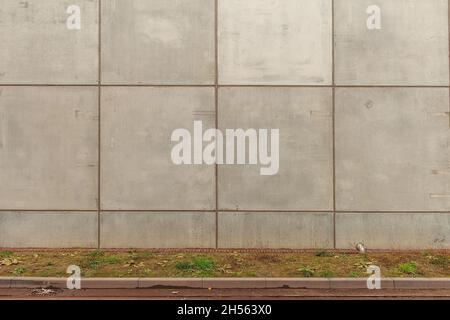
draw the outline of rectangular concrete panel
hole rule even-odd
[[[15,210],[50,210],[93,210],[97,209],[98,143],[98,92],[97,88],[79,87],[0,87],[0,209]]]
[[[338,249],[353,249],[357,243],[363,243],[367,249],[448,249],[450,246],[450,213],[394,213],[336,213],[336,245]]]
[[[189,164],[175,165],[171,158],[172,148],[179,143],[171,141],[172,132],[177,129],[187,129],[193,138],[194,120],[202,121],[204,130],[215,126],[214,88],[189,88],[173,87],[167,88],[129,87],[111,88],[102,88],[102,135],[101,196],[102,210],[207,210],[215,208],[215,166]]]
[[[319,248],[329,248],[333,247],[333,213],[283,212],[220,212],[218,222],[219,228],[218,232],[219,248],[271,248],[275,249],[286,248],[298,249]]]
[[[336,83],[342,85],[449,85],[449,63],[448,18],[448,0],[381,0],[377,1],[369,0],[335,0],[335,61]],[[368,29],[368,23],[372,27],[379,11],[380,21],[379,29]]]
[[[261,175],[260,169],[268,165],[250,165],[246,156],[246,165],[219,165],[219,208],[229,210],[269,210],[312,211],[333,210],[333,193],[332,110],[332,93],[330,88],[248,88],[219,88],[219,128],[224,132],[228,129],[268,129],[279,129],[279,171],[273,175]],[[247,138],[247,153],[249,143]]]
[[[101,231],[101,248],[211,248],[215,246],[215,212],[102,212],[100,229]]]
[[[109,84],[214,84],[215,70],[214,0],[116,0],[102,1],[102,82]]]
[[[98,0],[28,0],[24,1],[12,0],[2,0],[0,14],[0,84],[95,84],[98,80]],[[75,12],[79,12],[81,21],[80,29],[68,29],[67,21]]]
[[[47,212],[43,211],[37,212],[11,212],[5,211],[0,213],[0,248],[18,247],[27,248],[93,248],[97,247],[98,233],[97,212]]]
[[[317,0],[313,1],[305,0],[228,0],[219,2],[218,9],[219,71],[219,84],[274,84],[278,85],[289,84],[331,84],[332,80],[332,1],[326,0]]]
[[[336,91],[336,196],[337,210],[342,211],[450,211],[450,154],[449,95],[448,89],[430,88],[341,88]]]

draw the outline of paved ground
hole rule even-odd
[[[212,299],[300,299],[306,300],[311,299],[398,299],[402,300],[407,299],[443,299],[450,300],[450,290],[382,290],[372,291],[357,289],[336,290],[304,289],[215,289],[211,290],[205,289],[98,289],[64,290],[56,289],[52,292],[47,292],[42,289],[0,289],[0,299],[201,299],[205,300]]]

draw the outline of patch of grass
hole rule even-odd
[[[417,271],[417,266],[415,262],[405,262],[407,263],[402,263],[398,265],[398,271],[405,274],[411,275],[415,275]]]
[[[371,264],[379,266],[383,271],[383,277],[413,277],[420,276],[434,278],[450,278],[450,251],[443,250],[423,252],[368,252],[364,255],[355,253],[332,250],[323,250],[300,252],[227,252],[195,253],[187,251],[168,252],[150,251],[121,251],[83,250],[77,249],[46,252],[37,250],[23,251],[0,251],[0,276],[34,276],[67,277],[66,270],[69,265],[75,265],[80,266],[83,277],[210,277],[363,277],[367,277],[366,270],[367,266]]]
[[[298,269],[299,272],[302,276],[307,278],[315,276],[314,275],[314,270],[310,269],[312,268],[304,267],[302,267]]]
[[[105,252],[98,250],[90,252],[86,255],[86,257],[81,263],[83,267],[91,268],[92,269],[96,269],[100,266],[105,265],[118,264],[122,262],[122,260],[119,256],[115,255],[106,255]]]
[[[333,255],[333,254],[325,250],[318,250],[315,252],[315,256],[318,257],[332,257]]]
[[[187,270],[192,269],[192,264],[189,262],[184,261],[176,263],[175,267],[180,270]]]
[[[214,265],[213,261],[208,258],[204,257],[197,257],[192,260],[192,263],[195,269],[202,270],[209,270],[214,269]]]
[[[197,257],[194,257],[190,262],[186,261],[181,261],[176,263],[175,265],[176,269],[184,271],[196,271],[202,273],[211,273],[214,269],[215,267],[214,262],[208,257],[201,256]]]
[[[114,264],[118,264],[122,262],[122,259],[119,257],[115,255],[110,256],[103,257],[102,256],[101,263],[106,264],[110,264],[110,265]]]
[[[102,257],[106,254],[103,251],[99,250],[95,250],[90,252],[86,255],[92,258],[95,258]]]
[[[18,276],[23,275],[27,270],[25,268],[21,267],[16,267],[18,268],[14,268],[13,272],[12,270],[13,275]]]
[[[0,254],[0,258],[8,258],[13,256],[13,252],[9,251],[1,251]]]

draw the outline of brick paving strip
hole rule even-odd
[[[86,289],[143,289],[174,288],[197,289],[275,289],[279,288],[294,289],[367,289],[367,278],[331,278],[327,279],[317,278],[86,278],[81,280],[81,288]],[[442,289],[450,289],[450,278],[382,278],[381,283],[381,289],[429,289],[433,290]],[[67,278],[39,277],[0,277],[0,288],[52,288],[65,289]]]

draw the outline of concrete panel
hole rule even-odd
[[[321,248],[329,248],[333,247],[333,213],[283,212],[221,212],[219,215],[219,225],[218,236],[220,248],[287,248],[298,249]]]
[[[214,84],[215,72],[214,0],[116,0],[102,1],[102,82],[110,84]]]
[[[354,88],[352,89],[337,89],[336,96],[336,194],[337,210],[344,211],[450,211],[450,155],[449,96],[448,89],[430,88]]]
[[[10,0],[2,0],[0,14],[0,84],[95,84],[98,80],[98,0],[80,0],[76,1],[68,0],[28,0],[24,1]],[[66,12],[70,6],[75,4],[80,8],[81,24],[79,30],[68,30],[66,23],[71,14]]]
[[[219,35],[219,84],[331,84],[332,72],[332,19],[331,0],[245,0],[228,0],[219,2]]]
[[[25,210],[29,209],[82,210],[93,210],[97,209],[98,143],[98,93],[96,88],[78,87],[0,87],[0,209]]]
[[[274,175],[260,175],[261,165],[219,165],[219,208],[230,210],[274,210],[309,211],[332,210],[333,197],[332,186],[332,97],[330,88],[221,88],[219,94],[219,127],[223,132],[227,129],[279,129],[279,148],[280,152],[279,171]]]
[[[215,245],[215,212],[101,212],[101,248],[213,248]]]
[[[371,0],[335,0],[335,52],[336,84],[346,85],[448,85],[449,81],[448,38],[448,0],[379,0],[375,2]],[[366,10],[373,5],[377,5],[381,10],[381,29],[369,30],[367,26],[367,19],[373,14],[367,14]]]
[[[171,141],[171,135],[174,129],[183,128],[189,130],[192,136],[194,120],[202,120],[204,130],[215,125],[214,88],[172,88],[120,87],[120,88],[102,88],[102,131],[101,201],[103,209],[148,210],[204,210],[215,209],[215,166],[199,165],[175,165],[171,158],[171,150],[177,143]]]
[[[336,244],[339,249],[353,249],[357,243],[362,242],[369,249],[450,249],[450,213],[336,213]]]
[[[93,248],[97,247],[97,235],[98,225],[96,212],[49,212],[42,211],[38,212],[0,212],[0,248],[14,247],[45,248]]]

